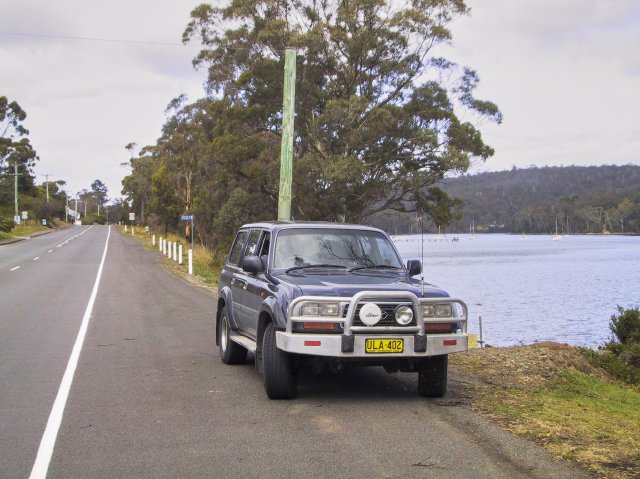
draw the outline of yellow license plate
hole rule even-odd
[[[404,345],[404,340],[399,338],[388,338],[381,339],[378,338],[374,339],[365,339],[365,353],[402,353]]]

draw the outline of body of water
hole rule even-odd
[[[574,235],[555,240],[545,235],[528,236],[489,234],[485,235],[424,235],[424,281],[443,288],[452,296],[460,298],[468,304],[470,316],[469,331],[478,333],[478,317],[482,316],[484,339],[490,345],[499,346],[532,343],[542,341],[555,341],[576,345],[595,347],[607,341],[611,336],[609,325],[611,315],[617,313],[616,306],[631,307],[640,305],[640,237],[605,235]],[[421,239],[420,235],[394,237],[394,242],[404,259],[421,259]]]

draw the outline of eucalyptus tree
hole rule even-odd
[[[38,159],[36,152],[33,148],[28,137],[29,131],[25,128],[23,123],[28,115],[16,101],[9,101],[6,96],[0,96],[0,175],[2,179],[0,191],[0,203],[6,203],[13,194],[14,175],[17,164],[19,188],[21,192],[33,192],[35,188],[33,169]]]
[[[486,160],[495,151],[484,143],[477,126],[461,117],[500,122],[503,117],[495,104],[475,98],[474,90],[479,81],[477,73],[436,55],[436,47],[451,40],[449,22],[469,11],[462,0],[413,0],[405,3],[380,0],[235,0],[223,8],[204,4],[195,8],[183,36],[183,42],[198,41],[204,46],[194,59],[194,66],[208,69],[207,91],[210,101],[224,107],[221,116],[229,122],[208,142],[217,147],[212,153],[216,179],[233,178],[233,183],[226,183],[216,221],[225,222],[241,219],[237,213],[258,200],[259,211],[276,211],[284,52],[287,47],[297,48],[296,111],[294,149],[293,215],[300,219],[364,221],[381,212],[424,210],[440,225],[450,222],[457,203],[434,185],[446,175],[465,172],[474,159]]]
[[[121,192],[131,201],[134,211],[139,213],[140,221],[143,225],[147,223],[147,208],[152,196],[152,177],[159,165],[154,155],[155,148],[152,146],[147,146],[143,148],[136,154],[136,143],[129,143],[125,147],[131,155],[129,162],[122,163],[121,166],[130,167],[131,173],[124,178],[122,182],[123,187]]]

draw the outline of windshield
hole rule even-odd
[[[386,236],[376,231],[345,229],[308,228],[310,229],[286,229],[279,232],[277,236],[273,265],[274,269],[285,269],[317,265],[322,265],[328,267],[334,266],[344,268],[375,267],[388,267],[402,269],[402,264],[392,244]]]

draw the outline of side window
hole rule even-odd
[[[234,265],[238,265],[241,259],[241,257],[248,234],[248,231],[240,231],[237,235],[233,245],[229,254],[228,263]]]
[[[245,255],[256,255],[256,251],[260,237],[260,236],[262,232],[261,230],[252,230],[249,239],[248,245],[246,251]]]

